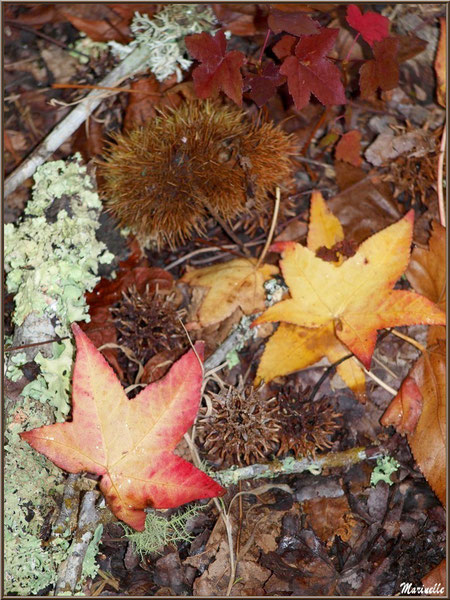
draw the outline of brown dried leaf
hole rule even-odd
[[[446,582],[446,560],[444,559],[422,579],[422,582],[425,587],[432,588],[435,586],[436,590],[434,591],[429,591],[426,595],[445,597],[447,589]]]

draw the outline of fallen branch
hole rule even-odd
[[[41,165],[68,139],[99,105],[104,97],[104,90],[94,90],[87,95],[50,133],[22,164],[13,171],[7,178],[5,182],[4,193],[5,198],[27,179],[33,175],[37,168]],[[144,45],[138,47],[131,53],[99,83],[99,87],[117,87],[120,82],[138,73],[150,57],[151,52],[148,46]]]
[[[371,448],[358,447],[340,452],[331,452],[321,456],[315,457],[307,457],[297,460],[292,457],[288,457],[280,461],[276,460],[267,464],[255,464],[248,466],[238,468],[232,467],[226,470],[215,472],[212,476],[225,487],[247,479],[273,478],[278,476],[308,471],[314,474],[320,474],[324,468],[347,467],[368,459],[377,459],[383,455],[382,451],[379,447]]]
[[[88,547],[94,536],[95,531],[101,520],[101,516],[95,505],[100,493],[95,491],[87,491],[84,496],[81,505],[78,527],[72,544],[69,550],[69,555],[66,561],[63,562],[60,567],[55,591],[55,595],[73,593],[82,574],[83,562],[85,558]]]

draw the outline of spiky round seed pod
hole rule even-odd
[[[278,396],[279,408],[280,412],[278,418],[281,426],[280,443],[277,456],[283,455],[290,451],[297,457],[309,455],[315,455],[316,450],[323,450],[332,446],[330,436],[339,428],[338,419],[342,414],[335,412],[329,400],[325,397],[311,401],[301,399],[300,395],[292,386],[286,386]],[[300,394],[303,398],[307,398],[310,390],[306,390]]]
[[[259,393],[259,389],[254,389],[252,385],[244,388],[241,384],[238,388],[231,386],[225,391],[218,394],[211,394],[212,406],[212,413],[208,416],[204,408],[197,422],[197,430],[198,438],[208,456],[222,464],[231,465],[247,465],[264,460],[277,449],[279,441],[278,437],[280,428],[276,418],[278,411],[278,403],[276,398],[263,399]]]
[[[160,245],[166,241],[172,246],[189,238],[194,232],[203,233],[207,216],[219,217],[227,221],[245,212],[270,210],[269,194],[275,191],[276,186],[283,187],[290,182],[291,156],[294,150],[293,138],[271,122],[253,122],[240,108],[208,100],[186,102],[173,109],[164,108],[158,116],[143,127],[115,137],[106,151],[105,161],[100,163],[99,171],[104,180],[102,191],[108,208],[124,227],[130,227],[141,241],[152,241]]]
[[[133,353],[135,358],[144,365],[153,356],[165,350],[176,352],[183,350],[187,347],[186,336],[177,315],[172,296],[156,292],[149,294],[140,294],[133,285],[127,293],[123,293],[122,298],[115,306],[110,309],[117,332],[118,343],[130,349]],[[133,371],[130,378],[132,382],[138,368],[136,363],[131,362],[128,370]]]

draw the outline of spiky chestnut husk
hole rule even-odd
[[[176,108],[161,110],[159,115],[143,127],[115,137],[106,150],[105,159],[98,167],[104,182],[101,189],[108,208],[124,227],[130,227],[141,241],[162,244],[167,241],[172,247],[196,234],[203,234],[207,217],[212,216],[229,221],[240,214],[270,212],[272,203],[267,200],[279,185],[282,189],[291,182],[291,156],[294,151],[293,138],[271,122],[256,122],[249,119],[245,112],[234,106],[210,100],[185,102]]]
[[[176,353],[180,353],[186,349],[188,344],[184,330],[177,316],[177,312],[173,302],[173,295],[156,292],[149,294],[140,294],[133,285],[128,291],[123,293],[121,300],[110,309],[117,332],[117,338],[118,344],[129,348],[139,362],[143,365],[153,356],[165,350]],[[138,370],[138,366],[135,362],[127,360],[125,370],[128,381],[133,382]]]
[[[202,407],[197,424],[197,435],[204,452],[212,459],[224,465],[248,465],[262,460],[266,461],[270,454],[274,453],[278,446],[280,426],[275,416],[279,413],[277,398],[263,399],[259,393],[260,388],[255,389],[251,386],[244,387],[241,382],[238,387],[232,386],[218,394],[211,394],[212,406],[212,412],[209,416],[207,411]]]
[[[334,411],[329,399],[325,396],[311,402],[307,399],[310,393],[309,389],[299,390],[297,385],[286,385],[278,395],[279,411],[278,420],[281,426],[279,439],[280,443],[277,456],[285,455],[291,450],[296,457],[311,455],[315,456],[316,450],[322,450],[332,447],[330,437],[340,427],[338,420],[342,415]]]

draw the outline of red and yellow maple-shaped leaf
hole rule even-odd
[[[321,260],[308,248],[293,242],[277,244],[277,249],[282,250],[281,270],[292,297],[275,304],[256,320],[254,324],[279,321],[310,328],[317,328],[332,325],[337,338],[369,369],[378,329],[402,325],[423,324],[445,324],[445,313],[429,300],[413,292],[392,289],[408,265],[413,226],[413,211],[409,211],[401,220],[370,237],[362,243],[355,255],[338,266]]]
[[[73,378],[73,418],[71,422],[59,423],[25,432],[20,435],[35,449],[46,456],[59,467],[71,473],[88,472],[101,476],[100,487],[111,509],[116,516],[137,530],[145,529],[145,507],[164,508],[176,507],[196,499],[213,497],[224,494],[225,490],[203,472],[172,452],[194,420],[198,410],[202,378],[202,369],[194,352],[190,351],[177,362],[163,379],[148,386],[133,399],[128,399],[111,367],[80,328],[75,323],[72,327],[76,339],[77,353]],[[196,352],[202,354],[202,344],[196,344]]]
[[[347,9],[347,14],[346,19],[349,25],[354,29],[359,32],[366,42],[371,46],[377,41],[381,41],[389,35],[389,19],[378,13],[371,11],[362,14],[358,6],[350,4]]]
[[[216,96],[221,90],[238,105],[242,104],[243,79],[239,68],[244,64],[245,57],[242,52],[235,50],[226,53],[227,44],[224,31],[220,30],[213,36],[205,32],[188,36],[185,39],[186,46],[190,54],[202,63],[193,70],[193,76],[195,91],[199,98],[207,98]]]
[[[281,74],[287,76],[288,82],[288,88],[298,110],[304,108],[308,103],[312,94],[324,105],[337,105],[346,103],[345,91],[341,79],[341,72],[326,56],[331,50],[336,40],[338,33],[338,29],[324,28],[317,34],[303,36],[297,44],[295,48],[294,54],[286,57],[280,69]]]
[[[256,259],[239,258],[220,264],[190,271],[183,276],[182,280],[190,285],[203,287],[208,290],[198,312],[198,318],[201,325],[205,327],[221,322],[233,313],[236,308],[240,307],[244,313],[248,315],[265,309],[265,294],[263,283],[279,272],[276,266],[264,264],[258,267]]]

